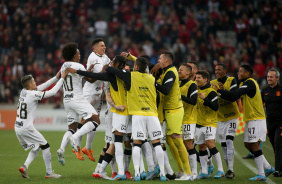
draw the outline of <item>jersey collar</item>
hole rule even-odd
[[[209,88],[211,86],[210,83],[208,83],[204,86],[200,87],[201,91],[202,90]]]
[[[165,71],[172,67],[174,66],[171,64],[167,66],[168,67],[163,68],[163,72],[167,72]]]
[[[93,51],[97,56],[102,57],[104,55],[101,55]]]
[[[219,83],[220,81],[223,85],[226,81],[227,79],[227,76],[225,76],[222,78],[217,79]]]

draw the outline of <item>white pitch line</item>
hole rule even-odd
[[[233,152],[236,154],[234,154],[237,159],[241,162],[250,170],[254,173],[257,174],[257,168],[256,168],[247,162],[243,160],[237,151]],[[266,183],[271,184],[276,184],[276,183],[272,181],[272,180],[267,177],[266,179]]]

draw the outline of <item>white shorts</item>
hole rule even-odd
[[[68,125],[70,125],[75,122],[79,122],[79,116],[80,116],[85,120],[86,120],[92,117],[93,114],[97,115],[97,113],[96,111],[90,103],[84,99],[79,99],[81,100],[74,100],[66,102],[64,102],[64,106],[66,111],[67,111],[67,121]]]
[[[183,124],[182,127],[183,136],[183,140],[190,140],[194,139],[195,135],[196,127],[196,123],[192,124]]]
[[[222,122],[220,121],[217,122],[217,127],[216,138],[218,142],[226,142],[226,136],[231,136],[235,137],[239,121],[239,118],[235,118],[230,120]]]
[[[15,128],[16,135],[20,143],[24,150],[32,149],[34,151],[38,149],[40,145],[46,145],[47,143],[46,139],[43,136],[38,130],[34,129],[29,130],[25,129]]]
[[[130,123],[131,116],[129,115],[125,116],[127,115],[121,115],[114,112],[113,111],[112,128],[112,132],[113,132],[117,131],[125,134],[125,132],[126,134],[128,130],[129,131],[128,129],[127,131],[128,124]]]
[[[114,142],[114,135],[112,131],[112,114],[113,114],[110,110],[106,110],[105,115],[105,121],[107,128],[106,126],[105,138],[105,142],[108,143],[113,144]]]
[[[163,135],[160,123],[158,117],[152,116],[148,116],[132,115],[132,123],[133,121],[132,128],[132,134],[133,140],[144,140],[147,138],[147,134],[151,141],[152,140],[160,139],[164,136]]]
[[[201,128],[196,127],[195,135],[195,139],[194,139],[196,144],[205,144],[206,140],[215,140],[216,132],[216,128],[211,126],[206,126],[202,127],[199,127]]]
[[[160,141],[161,144],[166,144],[166,122],[165,121],[159,125],[161,125],[162,132],[163,134],[163,136]]]
[[[92,95],[84,95],[84,97],[94,108],[99,115],[101,110],[102,105],[101,94],[94,94]]]
[[[244,132],[244,142],[253,143],[260,141],[263,141],[263,143],[266,139],[267,128],[266,127],[266,120],[264,119],[260,119],[262,120],[257,120],[247,121],[245,125]]]

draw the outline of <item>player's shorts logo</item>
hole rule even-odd
[[[121,125],[121,130],[126,130],[126,125]]]
[[[154,131],[153,133],[153,137],[160,136],[161,135],[161,131]]]
[[[144,137],[144,134],[141,132],[137,132],[137,137]]]
[[[281,96],[281,92],[280,91],[276,91],[276,96]]]

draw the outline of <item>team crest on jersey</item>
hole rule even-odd
[[[161,135],[161,131],[154,131],[153,133],[153,137],[160,136]]]
[[[126,130],[126,125],[121,125],[121,130]]]
[[[276,91],[276,96],[281,96],[281,92],[280,91]]]

